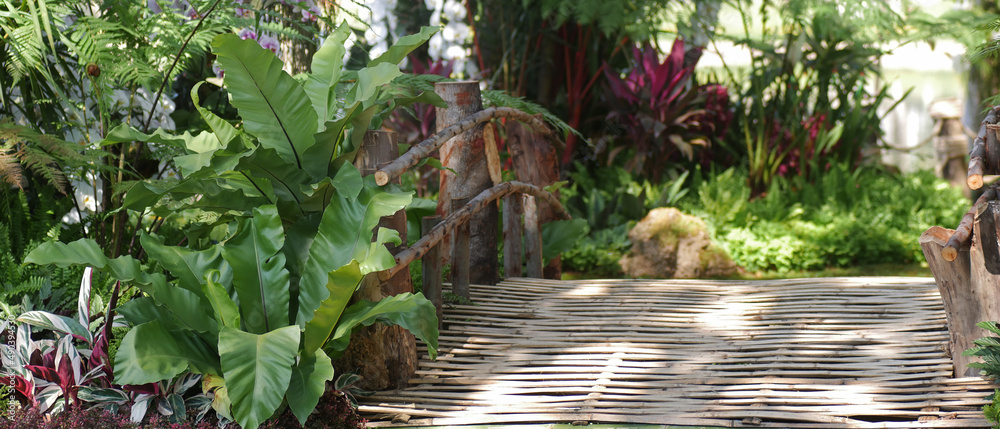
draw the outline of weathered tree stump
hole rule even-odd
[[[449,212],[451,200],[457,198],[471,198],[492,187],[493,183],[490,177],[483,133],[484,125],[480,125],[451,139],[439,149],[441,162],[446,169],[440,174],[440,192],[437,213],[446,216]],[[470,253],[470,265],[476,269],[470,275],[470,282],[476,284],[496,284],[499,280],[496,232],[498,221],[498,210],[495,204],[479,212],[471,221]],[[479,82],[441,82],[435,84],[435,91],[448,104],[448,108],[436,108],[436,129],[440,131],[478,112],[483,110]],[[442,253],[450,254],[447,248]]]
[[[343,357],[337,364],[339,370],[356,370],[363,378],[359,383],[364,389],[383,390],[403,387],[413,375],[417,366],[416,342],[413,334],[399,326],[389,326],[374,324],[355,333]],[[367,131],[358,154],[356,165],[363,176],[371,175],[379,168],[390,162],[398,156],[398,146],[396,133],[381,131]],[[371,301],[378,301],[385,297],[414,291],[408,270],[401,270],[383,282],[375,273],[366,276],[353,298]],[[393,215],[381,218],[378,226],[397,230],[404,241],[399,246],[391,245],[387,246],[393,255],[405,250],[406,224],[405,210],[400,210]]]
[[[508,121],[506,125],[508,150],[510,151],[514,171],[518,181],[544,187],[551,185],[559,181],[559,162],[556,149],[550,141],[518,121]],[[544,278],[553,279],[561,279],[561,259],[557,257],[552,259],[544,268]],[[559,219],[552,207],[543,204],[539,209],[538,220],[541,225]]]
[[[944,250],[954,230],[934,226],[921,235],[919,242],[935,278],[944,304],[950,335],[950,340],[947,348],[953,360],[955,377],[978,376],[978,370],[968,367],[969,363],[977,361],[977,357],[963,355],[964,351],[974,346],[973,341],[989,333],[975,325],[980,321],[1000,321],[1000,276],[992,274],[991,270],[1000,272],[1000,258],[998,254],[997,225],[997,215],[1000,211],[1000,201],[983,201],[976,205],[976,217],[973,223],[973,244],[969,247],[960,247],[947,258],[955,257],[951,262],[946,259]]]

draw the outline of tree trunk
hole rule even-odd
[[[484,126],[480,125],[448,141],[440,149],[441,162],[446,169],[440,172],[440,190],[437,213],[445,216],[450,213],[450,200],[458,198],[472,198],[493,185],[489,175],[484,143],[483,130]],[[470,253],[470,266],[475,268],[470,273],[470,283],[475,284],[495,284],[499,281],[497,246],[498,209],[495,203],[477,214],[471,222]],[[443,82],[435,84],[435,91],[448,104],[448,108],[436,108],[436,127],[440,131],[483,109],[478,82]],[[450,252],[450,246],[441,252],[446,255]]]
[[[919,241],[934,276],[943,300],[950,334],[950,340],[947,348],[953,360],[955,377],[977,376],[978,370],[968,367],[969,363],[979,361],[979,357],[963,356],[962,352],[974,346],[973,340],[986,336],[988,332],[975,325],[982,321],[1000,321],[1000,276],[990,273],[991,266],[995,271],[1000,262],[997,258],[996,217],[1000,202],[995,201],[977,205],[980,209],[973,226],[975,239],[971,249],[959,249],[954,260],[949,262],[942,255],[945,244],[954,231],[936,226],[929,229],[922,234]]]
[[[519,122],[511,121],[506,124],[508,148],[510,152],[517,180],[540,187],[545,187],[551,185],[559,180],[559,162],[556,150],[546,139],[541,138],[529,128]],[[561,279],[561,258],[553,258],[544,269],[544,278],[551,279]],[[550,205],[541,204],[539,208],[539,223],[543,224],[560,219]]]
[[[355,333],[344,356],[338,363],[338,371],[357,370],[363,378],[359,383],[364,388],[372,390],[383,390],[403,387],[413,375],[417,366],[416,345],[414,335],[401,327],[375,324]],[[370,175],[399,155],[396,133],[381,131],[366,131],[358,157],[357,166],[363,176]],[[385,297],[413,291],[409,270],[400,270],[384,282],[374,272],[363,279],[361,286],[352,298],[373,301],[378,301]],[[387,246],[393,255],[405,251],[406,223],[405,210],[401,210],[390,216],[383,217],[377,226],[397,230],[404,241],[398,246],[391,245]]]

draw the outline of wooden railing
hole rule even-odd
[[[559,146],[558,137],[538,118],[516,109],[499,107],[482,110],[477,81],[437,85],[438,93],[447,100],[459,100],[466,105],[438,110],[438,132],[399,156],[396,133],[381,131],[368,131],[358,154],[357,165],[363,175],[374,175],[378,185],[398,183],[401,174],[438,150],[442,152],[443,175],[451,176],[451,186],[443,187],[439,200],[439,212],[446,212],[447,216],[428,216],[421,221],[423,237],[410,247],[400,246],[389,249],[395,256],[396,266],[377,273],[377,282],[371,281],[360,290],[358,296],[368,300],[413,290],[409,283],[408,266],[419,258],[422,262],[423,294],[437,306],[440,320],[442,303],[442,261],[450,261],[452,290],[458,296],[469,298],[470,273],[474,269],[480,278],[499,278],[498,263],[486,264],[472,260],[473,250],[492,255],[495,262],[498,250],[496,245],[497,201],[503,200],[504,277],[543,277],[543,271],[540,206],[549,218],[571,219],[557,197],[542,187],[551,183],[498,182],[500,165],[497,156],[487,156],[482,152],[496,149],[492,141],[481,142],[484,124],[494,119],[505,118],[516,120],[528,125],[540,144]],[[406,238],[406,214],[401,210],[392,217],[383,219],[379,226],[395,229]],[[457,119],[453,108],[468,114]],[[493,217],[480,215],[491,210],[496,213]],[[492,181],[482,184],[484,176]],[[481,183],[467,183],[475,179]]]

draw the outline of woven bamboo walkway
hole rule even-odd
[[[946,351],[948,336],[941,300],[932,279],[871,277],[754,281],[639,281],[635,280],[551,281],[518,278],[493,286],[473,286],[473,304],[446,307],[438,360],[432,361],[424,354],[417,374],[408,388],[361,399],[361,413],[375,426],[444,426],[504,423],[616,423],[743,427],[836,428],[843,427],[989,427],[980,410],[993,386],[979,378],[952,379],[952,366]]]

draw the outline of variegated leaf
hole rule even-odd
[[[91,288],[93,268],[89,266],[85,268],[85,270],[81,282],[78,301],[78,314],[77,319],[81,326],[85,327],[89,326],[90,312],[90,308]]]
[[[89,344],[93,342],[93,338],[90,331],[76,320],[71,318],[42,311],[30,311],[23,314],[15,320],[17,321],[41,328],[71,335]]]

